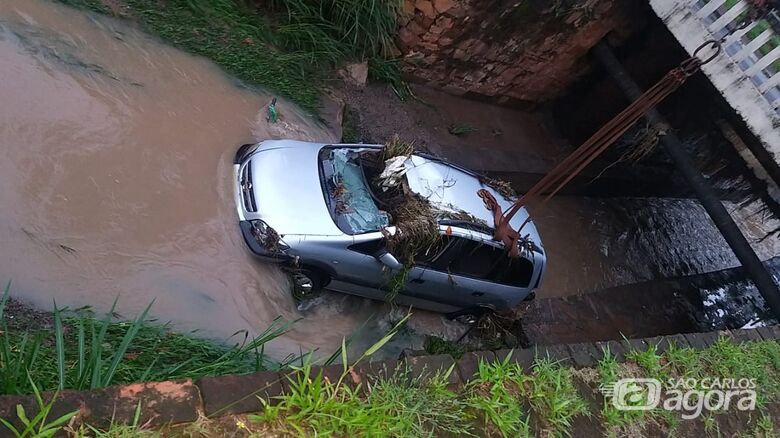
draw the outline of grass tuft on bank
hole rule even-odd
[[[36,390],[91,389],[117,384],[177,379],[230,374],[243,374],[262,370],[279,368],[281,364],[272,361],[264,353],[264,345],[287,331],[292,323],[277,319],[262,333],[254,338],[242,333],[229,340],[233,345],[224,345],[192,336],[172,332],[168,326],[147,322],[145,311],[132,321],[117,320],[113,317],[114,307],[101,318],[86,310],[71,312],[55,310],[53,331],[43,329],[29,330],[25,328],[9,326],[3,314],[10,287],[7,286],[0,298],[0,394],[29,394]]]
[[[397,18],[400,13],[401,0],[275,0],[267,1],[215,0],[114,0],[115,8],[109,8],[100,0],[58,0],[68,5],[106,14],[114,14],[138,22],[149,32],[186,51],[209,58],[229,73],[250,85],[257,85],[288,98],[309,110],[316,110],[321,85],[333,75],[334,67],[347,62],[368,61],[372,78],[389,82],[400,96],[408,95],[408,88],[401,79],[398,61],[392,60]]]
[[[412,437],[430,436],[434,433],[458,436],[468,433],[470,416],[466,410],[466,403],[447,387],[447,372],[428,380],[402,373],[393,373],[388,377],[367,384],[365,394],[362,386],[350,386],[342,382],[333,382],[326,379],[320,374],[311,374],[311,367],[304,367],[299,375],[290,380],[288,394],[280,398],[278,405],[269,405],[262,414],[248,417],[254,424],[270,424],[278,432],[293,436],[385,436]]]

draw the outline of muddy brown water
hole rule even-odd
[[[104,312],[118,296],[118,311],[129,318],[154,301],[151,314],[160,321],[172,321],[179,330],[199,329],[206,336],[225,338],[239,330],[262,331],[277,315],[289,320],[300,317],[289,295],[286,277],[275,267],[257,262],[249,255],[238,232],[230,182],[232,156],[238,145],[257,139],[281,136],[333,142],[332,133],[289,104],[279,103],[283,120],[270,128],[258,114],[271,97],[239,86],[212,64],[169,47],[120,22],[86,14],[59,5],[37,0],[3,0],[0,4],[0,238],[0,279],[13,281],[13,294],[46,309],[56,304],[73,308],[88,305]],[[316,348],[331,349],[381,307],[363,300],[339,296],[311,311],[272,349],[278,355]]]
[[[0,4],[0,272],[0,281],[13,280],[12,294],[43,308],[89,305],[102,312],[117,298],[120,315],[131,318],[154,301],[151,314],[160,321],[171,321],[178,330],[199,330],[204,336],[225,339],[238,330],[260,333],[278,316],[290,320],[304,317],[268,350],[277,357],[317,348],[327,354],[366,322],[357,350],[373,341],[402,316],[403,310],[388,311],[388,306],[353,297],[327,293],[306,312],[297,310],[288,292],[287,280],[282,271],[251,258],[237,230],[231,187],[231,159],[237,145],[274,136],[333,142],[333,133],[288,103],[279,103],[283,121],[269,127],[261,114],[271,96],[239,85],[205,59],[194,57],[165,45],[122,22],[85,13],[41,0],[3,0]],[[669,274],[724,269],[737,263],[694,201],[594,200],[559,198],[536,218],[550,258],[550,267],[540,296],[565,296]],[[420,347],[423,333],[456,339],[465,328],[431,313],[418,311],[387,355],[407,346]],[[766,254],[778,252],[770,245]]]

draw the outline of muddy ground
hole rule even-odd
[[[10,298],[5,305],[3,311],[3,315],[9,329],[13,329],[22,331],[39,330],[48,330],[53,328],[53,314],[49,312],[45,312],[35,308],[29,304],[12,298]]]

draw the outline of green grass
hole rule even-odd
[[[394,336],[409,316],[395,325],[385,336],[363,353],[359,359],[350,365],[343,344],[341,350],[343,369],[340,377],[335,382],[324,378],[322,372],[313,372],[311,361],[304,362],[289,379],[289,391],[278,398],[278,404],[267,404],[262,414],[249,417],[254,423],[273,424],[275,431],[295,436],[380,436],[413,437],[436,436],[442,434],[456,436],[468,434],[471,423],[471,416],[464,401],[448,387],[448,378],[453,369],[431,375],[422,376],[412,375],[406,370],[388,370],[386,375],[376,379],[365,381],[355,379],[354,369],[357,365],[374,354]]]
[[[323,378],[321,373],[314,373],[308,363],[289,382],[290,391],[279,398],[279,404],[268,405],[262,414],[251,417],[255,424],[268,426],[274,431],[298,436],[377,436],[413,437],[428,436],[486,436],[522,437],[531,436],[531,415],[535,416],[538,426],[552,436],[571,436],[573,418],[587,414],[586,405],[574,386],[571,370],[548,360],[537,360],[531,373],[525,374],[517,363],[511,361],[511,356],[499,363],[480,362],[478,376],[458,391],[450,387],[447,380],[453,368],[422,377],[410,374],[405,368],[353,386],[344,384],[345,380],[334,382]],[[346,368],[341,378],[350,379],[350,370]]]
[[[344,57],[367,59],[378,56],[389,56],[394,46],[393,37],[396,31],[396,20],[400,13],[401,2],[396,0],[271,0],[272,10],[286,16],[277,31],[286,48],[300,50],[304,52],[316,52],[329,48],[329,55],[335,60]]]
[[[535,361],[533,368],[533,372],[525,385],[526,395],[532,409],[539,420],[543,430],[547,430],[551,436],[572,436],[572,421],[577,416],[589,414],[586,403],[579,394],[573,383],[572,370],[568,368],[560,366],[550,359],[546,358]]]
[[[368,65],[369,78],[378,82],[383,82],[389,84],[399,99],[404,100],[414,96],[408,83],[402,78],[401,67],[403,61],[398,59],[375,56],[369,59]]]
[[[641,411],[619,410],[615,408],[611,400],[604,399],[601,414],[606,425],[610,428],[618,428],[644,421],[645,413]],[[617,361],[616,356],[606,349],[603,356],[598,363],[597,367],[600,386],[604,386],[612,384],[618,381],[621,377],[620,363]]]
[[[17,405],[15,410],[16,418],[22,425],[18,428],[11,424],[11,418],[0,418],[0,425],[4,427],[6,431],[11,433],[16,438],[41,438],[54,436],[54,434],[65,426],[78,412],[72,412],[66,413],[54,419],[49,418],[55,401],[58,395],[57,391],[52,395],[49,401],[44,401],[42,393],[29,375],[28,378],[33,391],[37,407],[37,412],[31,418],[22,405]]]
[[[476,377],[462,386],[451,386],[449,378],[455,367],[419,376],[402,367],[374,377],[359,376],[357,366],[378,353],[395,335],[409,318],[409,314],[352,363],[347,359],[347,341],[323,363],[330,364],[340,359],[342,373],[332,381],[312,366],[313,357],[307,354],[295,368],[287,362],[289,391],[273,403],[263,399],[266,405],[261,413],[249,416],[248,423],[238,418],[234,426],[251,435],[273,434],[288,436],[392,436],[396,437],[471,436],[527,437],[532,436],[576,436],[575,420],[587,417],[602,424],[608,436],[643,435],[652,423],[673,437],[682,422],[679,412],[657,409],[653,411],[619,411],[605,398],[601,407],[594,409],[584,401],[602,387],[625,377],[755,379],[759,408],[739,436],[762,437],[777,436],[771,410],[780,398],[780,342],[757,341],[738,344],[724,337],[706,349],[697,350],[673,345],[662,353],[656,345],[628,352],[626,362],[621,363],[607,350],[595,368],[575,371],[548,358],[536,360],[528,373],[509,355],[500,362],[480,361]],[[36,412],[26,412],[20,405],[13,420],[22,427],[0,422],[0,428],[16,437],[45,437],[61,430],[75,412],[51,419],[51,401],[45,401],[41,391],[100,387],[112,384],[247,372],[281,366],[265,359],[262,345],[285,331],[289,325],[277,321],[262,335],[230,347],[170,332],[167,327],[146,323],[146,310],[132,321],[117,321],[109,316],[98,318],[86,312],[66,312],[55,308],[52,332],[22,332],[18,327],[9,327],[3,316],[10,284],[0,299],[0,382],[4,393],[34,393],[37,403]],[[70,433],[77,437],[159,437],[167,433],[139,424],[141,405],[132,424],[113,424],[104,431],[82,424]],[[225,436],[224,423],[199,421],[181,429],[176,436]],[[704,413],[698,421],[700,428],[714,437],[721,433],[721,417],[732,412]]]
[[[466,404],[451,390],[447,388],[447,373],[442,373],[426,380],[403,373],[395,373],[388,377],[365,383],[371,387],[366,395],[361,390],[362,386],[355,387],[324,380],[321,373],[312,376],[310,365],[301,369],[297,377],[291,380],[289,393],[281,397],[279,404],[267,406],[262,414],[249,418],[257,423],[272,423],[276,430],[295,436],[376,436],[421,437],[444,433],[458,436],[468,432],[470,425],[470,417],[466,409]]]
[[[310,110],[317,110],[320,88],[338,64],[351,61],[369,60],[371,78],[389,82],[400,95],[408,89],[400,78],[399,62],[390,60],[401,0],[276,0],[265,2],[246,2],[233,0],[122,0],[129,18],[138,22],[149,32],[186,51],[209,58],[229,73],[248,84],[260,86],[288,98]],[[99,0],[59,0],[65,4],[104,13],[110,13]]]
[[[170,0],[163,3],[156,0],[125,0],[132,14],[148,31],[185,50],[209,58],[230,73],[243,81],[275,91],[309,109],[315,108],[318,100],[318,88],[312,84],[322,79],[317,67],[331,56],[326,46],[315,52],[287,51],[279,47],[268,20],[233,0]]]
[[[449,133],[455,136],[462,137],[478,131],[478,129],[472,125],[467,123],[458,123],[449,125],[448,130]]]
[[[757,404],[758,410],[780,399],[780,343],[772,341],[757,341],[738,344],[727,338],[720,338],[712,345],[704,349],[695,349],[672,344],[663,354],[659,353],[657,346],[651,345],[648,349],[640,351],[633,350],[629,352],[627,364],[618,364],[613,361],[602,361],[599,367],[602,384],[620,377],[649,377],[657,378],[664,382],[668,379],[696,379],[701,386],[701,379],[750,379],[756,382]],[[605,401],[605,406],[602,414],[607,426],[620,428],[631,425],[643,425],[650,421],[665,425],[671,435],[682,422],[678,414],[658,408],[652,411],[650,417],[637,411],[618,411]],[[709,413],[705,412],[700,419],[703,428],[714,437],[720,435],[720,427],[717,419],[717,415],[729,415],[722,412]],[[745,432],[745,436],[775,436],[767,433],[775,427],[762,415],[759,419],[760,426],[756,426],[755,430]],[[643,373],[639,376],[634,375],[627,371],[631,365],[640,367]]]
[[[54,333],[43,331],[29,331],[8,326],[2,315],[10,287],[6,287],[0,302],[0,394],[23,394],[33,392],[32,382],[43,391],[62,389],[92,389],[114,384],[187,378],[198,378],[203,376],[246,373],[281,366],[266,357],[263,352],[264,344],[284,333],[292,325],[277,319],[260,335],[231,341],[235,345],[221,345],[205,339],[171,332],[170,327],[147,322],[145,310],[134,321],[118,321],[111,317],[114,308],[100,319],[88,311],[68,314],[56,308],[54,315]]]
[[[758,433],[755,435],[760,435],[767,436],[774,435],[773,433],[775,429],[775,425],[773,420],[771,416],[764,414],[763,413],[757,422],[756,429]]]
[[[288,392],[273,403],[268,403],[262,412],[244,417],[218,422],[203,419],[180,430],[149,430],[136,422],[129,425],[116,424],[104,431],[82,425],[75,437],[157,437],[173,431],[175,436],[227,436],[236,433],[253,436],[317,436],[330,437],[353,436],[383,437],[484,436],[508,437],[551,436],[577,436],[575,419],[587,417],[602,424],[608,436],[644,436],[653,431],[646,426],[656,424],[669,436],[675,436],[682,421],[677,411],[618,411],[605,403],[603,409],[593,409],[584,401],[601,385],[627,377],[649,377],[653,376],[754,378],[767,407],[778,400],[777,386],[780,381],[780,342],[760,341],[738,344],[723,339],[703,350],[674,347],[662,353],[655,346],[628,353],[626,362],[620,364],[612,354],[606,354],[595,368],[575,371],[549,359],[537,359],[528,373],[509,356],[498,362],[480,361],[476,377],[462,386],[452,387],[448,378],[454,367],[421,377],[402,368],[374,377],[359,377],[355,372],[357,365],[374,355],[397,333],[405,318],[352,363],[346,356],[346,342],[326,363],[340,356],[342,365],[340,376],[330,381],[313,367],[310,355],[288,375]],[[760,408],[736,436],[759,437],[777,436],[772,412]],[[704,413],[697,421],[699,429],[712,436],[721,435],[722,419],[732,412]],[[39,428],[56,421],[39,417],[34,423]],[[575,374],[582,384],[575,385]],[[62,339],[69,338],[66,329]]]
[[[704,372],[704,365],[700,359],[700,352],[690,347],[681,347],[673,343],[664,355],[667,363],[667,367],[677,378],[701,378]]]
[[[658,345],[651,345],[645,350],[641,351],[633,350],[629,352],[628,356],[629,360],[636,362],[645,372],[648,377],[655,378],[663,381],[667,378],[667,374],[663,368],[661,362],[662,356],[658,352]]]
[[[356,109],[348,105],[345,108],[342,123],[342,143],[360,143],[364,141],[364,136],[361,124],[361,115]]]
[[[760,388],[757,401],[759,408],[780,396],[780,383],[778,379],[780,351],[780,345],[776,343],[752,343],[736,345],[723,337],[701,354],[701,359],[710,376],[722,378],[746,378],[755,380],[757,388]]]
[[[511,353],[504,360],[491,363],[480,360],[477,377],[468,384],[466,391],[468,404],[476,413],[481,426],[488,431],[495,431],[495,434],[504,437],[531,437],[530,422],[528,413],[524,411],[521,405],[521,392],[525,379],[522,369],[517,363],[511,361]]]
[[[464,355],[467,350],[466,346],[457,342],[450,341],[436,336],[426,336],[424,343],[424,349],[426,353],[435,355],[438,354],[450,354],[454,359],[459,359]]]

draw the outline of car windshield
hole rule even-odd
[[[345,148],[330,149],[325,147],[320,155],[323,187],[325,197],[333,220],[342,231],[347,234],[359,234],[377,231],[388,226],[390,222],[388,214],[378,208],[358,160],[358,151],[353,149]]]

